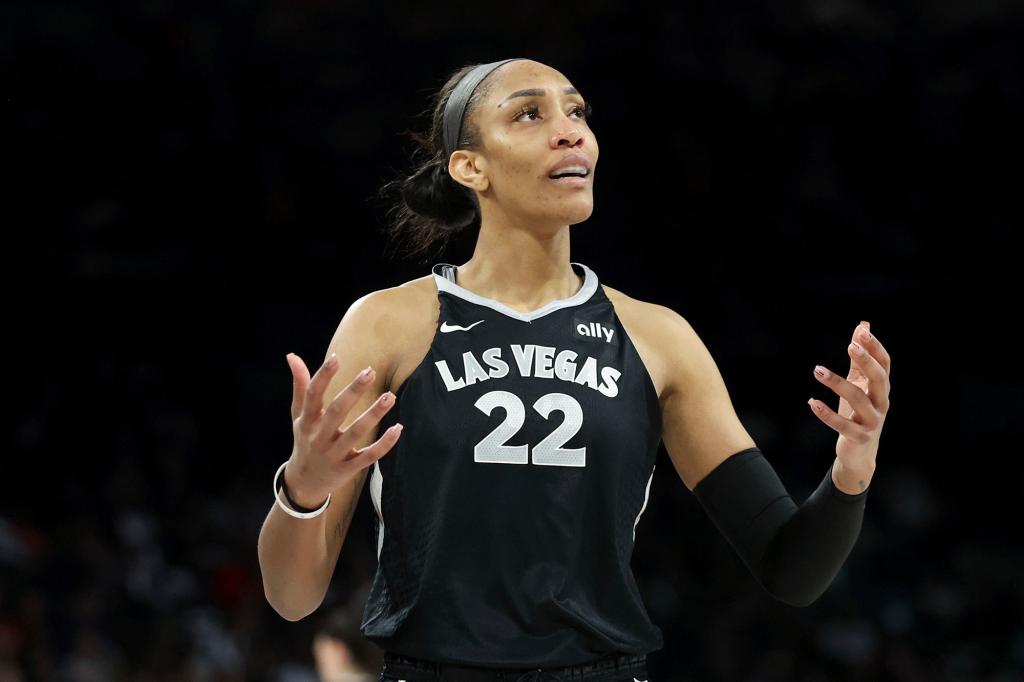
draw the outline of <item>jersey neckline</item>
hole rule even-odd
[[[571,261],[570,266],[579,266],[585,281],[579,291],[567,298],[554,300],[537,309],[527,312],[518,311],[496,300],[478,295],[455,283],[457,266],[449,263],[436,263],[431,270],[438,290],[442,291],[479,305],[483,305],[515,319],[528,322],[563,308],[579,305],[590,299],[597,289],[598,279],[595,272],[582,263]]]

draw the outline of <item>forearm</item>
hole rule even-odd
[[[831,468],[814,492],[798,507],[789,495],[774,469],[756,447],[732,455],[704,478],[694,489],[695,494],[715,524],[738,553],[760,584],[775,597],[793,606],[806,606],[816,600],[829,586],[856,543],[862,523],[869,478],[862,475],[853,477],[854,485],[865,482],[863,491],[853,496],[836,487]],[[847,487],[853,471],[836,472],[843,486]]]
[[[832,582],[851,552],[860,534],[866,501],[867,487],[860,493],[853,495],[844,492],[835,486],[833,470],[829,470],[817,488],[798,509],[793,510],[766,548],[755,575],[767,590],[781,600],[795,606],[807,606],[823,594]]]
[[[326,585],[331,569],[328,565],[328,553],[325,536],[325,514],[309,519],[298,519],[288,515],[274,503],[260,531],[258,543],[258,554],[266,598],[272,607],[284,618],[291,621],[298,620],[310,614],[320,605],[326,592]]]

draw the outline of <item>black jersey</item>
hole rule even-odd
[[[456,266],[441,262],[432,267],[441,310],[429,352],[398,390],[396,404],[381,421],[381,430],[400,420],[405,429],[392,451],[375,463],[370,478],[371,497],[376,510],[378,565],[360,630],[384,649],[416,658],[493,667],[566,666],[594,660],[611,653],[646,654],[662,647],[662,632],[648,617],[630,566],[636,526],[646,506],[661,433],[659,401],[652,380],[592,269],[578,262],[570,264],[586,279],[577,294],[526,313],[470,292],[456,283]]]

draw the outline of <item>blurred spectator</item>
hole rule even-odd
[[[362,635],[359,628],[362,609],[360,600],[365,601],[367,592],[363,591],[350,602],[350,606],[332,611],[323,618],[316,630],[313,643],[313,653],[320,682],[374,682],[378,679],[382,665],[381,650]]]

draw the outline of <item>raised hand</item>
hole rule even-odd
[[[384,393],[346,429],[340,429],[349,412],[372,382],[374,371],[371,367],[359,374],[324,407],[324,393],[338,366],[336,355],[332,354],[311,379],[304,362],[294,353],[287,357],[293,376],[293,394],[291,408],[294,442],[293,449],[284,474],[289,493],[298,505],[314,508],[321,506],[328,494],[356,476],[358,472],[387,454],[399,438],[402,425],[397,423],[383,433],[375,442],[361,449],[355,449],[354,445],[373,429],[394,404],[395,396],[389,391]]]
[[[889,407],[890,382],[889,378],[891,363],[889,354],[876,337],[871,334],[868,322],[862,321],[854,331],[853,340],[846,348],[851,359],[850,370],[845,380],[821,365],[815,367],[815,377],[840,396],[838,411],[833,411],[824,402],[811,398],[808,403],[820,419],[839,434],[836,449],[837,463],[833,470],[833,479],[846,492],[854,494],[867,485],[874,471],[881,430]],[[850,483],[853,479],[859,483],[856,488]]]

